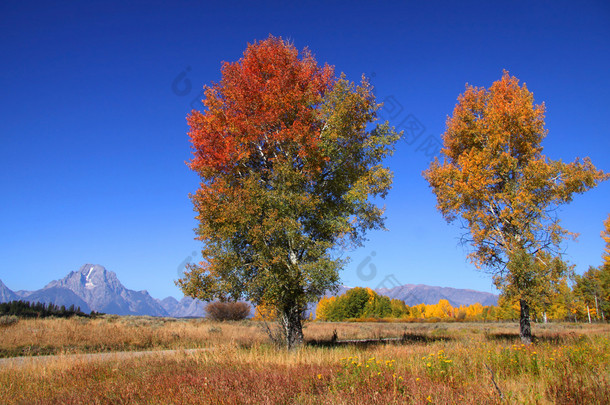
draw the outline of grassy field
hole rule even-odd
[[[270,345],[261,325],[251,321],[229,323],[137,317],[105,317],[96,319],[23,320],[0,330],[0,353],[4,356],[43,354],[59,354],[50,361],[7,364],[0,369],[0,403],[46,404],[111,403],[184,404],[188,403],[219,404],[401,404],[523,403],[596,404],[610,403],[610,325],[557,324],[533,325],[536,343],[523,347],[517,337],[517,324],[471,323],[402,324],[396,323],[307,323],[304,330],[308,344],[296,351],[277,350]],[[153,350],[178,349],[175,353],[117,360],[92,360],[75,359],[67,354],[132,350]],[[340,340],[376,338],[401,337],[400,341],[380,343],[373,341],[343,344]],[[335,329],[340,341],[333,345],[329,341]],[[208,348],[198,352],[184,352],[191,348]]]

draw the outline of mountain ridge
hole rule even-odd
[[[34,291],[11,291],[0,279],[0,303],[15,300],[50,303],[68,306],[73,305],[85,312],[91,311],[121,315],[138,315],[184,317],[201,317],[205,315],[205,302],[189,297],[184,297],[179,300],[170,296],[163,299],[154,298],[145,290],[136,291],[125,288],[115,273],[100,265],[86,263],[77,271],[72,271],[63,279],[50,281],[44,288]],[[382,295],[402,300],[409,306],[420,304],[436,304],[441,299],[447,299],[452,306],[469,305],[479,302],[483,305],[497,305],[498,295],[469,289],[458,289],[450,287],[441,287],[418,284],[406,284],[387,288],[382,287],[373,290]],[[335,293],[330,292],[326,295],[340,295],[352,288],[341,285]],[[311,303],[307,310],[315,312],[316,303]]]

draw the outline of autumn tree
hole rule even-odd
[[[607,269],[605,270],[610,272],[610,213],[604,222],[604,228],[600,234],[605,243],[604,252],[602,255],[603,262],[602,266]]]
[[[391,299],[390,301],[391,315],[392,318],[401,318],[406,317],[410,315],[410,309],[403,300],[397,299]]]
[[[374,199],[385,197],[391,185],[393,175],[381,162],[391,153],[399,136],[385,124],[374,124],[379,106],[375,101],[371,87],[365,79],[358,86],[343,77],[337,78],[329,65],[319,66],[308,49],[300,53],[294,46],[280,38],[271,37],[248,46],[239,62],[223,64],[221,81],[205,87],[204,112],[192,111],[188,118],[193,155],[189,165],[201,178],[200,188],[191,197],[199,222],[197,236],[203,242],[202,261],[189,269],[178,283],[186,295],[203,299],[246,299],[257,305],[263,302],[276,308],[285,344],[292,348],[302,343],[302,314],[308,302],[316,301],[327,290],[337,286],[338,273],[344,262],[333,255],[333,250],[339,243],[361,244],[367,230],[383,228],[383,210],[373,203]]]
[[[604,222],[604,228],[601,233],[601,236],[605,242],[604,252],[602,256],[603,262],[601,266],[599,266],[599,274],[598,279],[601,286],[601,303],[600,305],[604,321],[610,314],[610,214]]]
[[[531,255],[522,250],[512,256],[507,266],[509,270],[501,280],[495,280],[496,285],[507,299],[512,300],[516,299],[522,307],[521,301],[525,301],[529,307],[530,317],[534,316],[537,319],[545,319],[547,311],[558,297],[562,288],[573,273],[573,267],[564,262],[559,256],[553,256],[547,251],[540,251]]]
[[[320,299],[317,305],[316,310],[316,319],[323,321],[327,321],[330,315],[330,310],[336,298],[334,295],[329,297],[325,296]]]
[[[557,207],[572,200],[574,194],[582,193],[594,187],[608,176],[596,169],[587,158],[569,163],[551,160],[542,154],[543,149],[541,143],[547,133],[544,127],[544,104],[535,106],[532,92],[505,71],[501,80],[494,82],[489,89],[469,86],[459,98],[452,116],[448,117],[443,138],[442,161],[436,158],[424,173],[437,199],[437,207],[449,223],[460,217],[466,230],[463,240],[473,248],[469,257],[477,267],[486,269],[493,274],[495,284],[520,302],[520,335],[524,342],[531,342],[530,312],[531,298],[535,291],[546,283],[542,281],[551,271],[560,270],[557,263],[547,263],[545,257],[559,257],[561,242],[572,234],[560,226],[556,213]]]
[[[347,291],[343,294],[337,297],[324,297],[319,301],[316,315],[320,320],[337,321],[343,321],[351,319],[378,318],[377,319],[393,317],[395,313],[397,318],[409,312],[403,301],[397,300],[392,300],[388,297],[377,294],[376,292],[369,288],[356,287]]]
[[[602,255],[603,263],[598,267],[591,266],[583,275],[575,275],[574,293],[581,305],[586,308],[587,316],[591,318],[591,311],[595,319],[606,320],[610,311],[610,214],[604,222],[604,228],[600,234],[606,244]]]
[[[275,307],[262,302],[255,307],[254,315],[253,319],[257,321],[261,321],[265,322],[277,320],[277,311]]]
[[[568,283],[568,278],[567,276],[553,283],[553,287],[549,294],[543,297],[535,307],[535,310],[540,318],[545,321],[550,320],[560,321],[565,320],[569,320],[573,310],[575,309],[575,305],[573,292]]]

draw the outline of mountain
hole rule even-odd
[[[53,281],[41,290],[46,291],[55,288],[61,288],[70,290],[87,304],[92,311],[121,315],[140,315],[165,316],[169,315],[162,306],[145,291],[136,291],[125,288],[120,282],[114,272],[106,270],[102,265],[85,264],[76,272],[71,272],[63,279]]]
[[[81,298],[68,288],[60,287],[51,287],[38,290],[31,293],[20,299],[22,299],[31,302],[52,303],[58,306],[64,305],[67,308],[73,305],[80,308],[81,311],[87,313],[91,312],[89,305]]]
[[[155,299],[146,291],[136,291],[128,289],[121,284],[115,273],[106,269],[102,265],[85,264],[77,272],[71,272],[62,279],[52,281],[43,288],[36,291],[22,291],[14,292],[9,289],[0,281],[0,302],[6,302],[14,300],[22,300],[32,302],[52,303],[68,307],[72,305],[80,307],[83,312],[93,311],[110,314],[127,315],[172,316],[179,317],[204,315],[204,303],[190,298],[184,298],[179,302],[170,297],[162,301]]]
[[[151,297],[147,291],[134,291],[123,286],[114,272],[106,270],[102,265],[85,264],[77,272],[71,272],[61,280],[54,280],[42,289],[35,291],[11,291],[0,280],[0,302],[16,300],[51,303],[67,306],[75,305],[85,312],[93,311],[111,314],[126,315],[139,315],[185,317],[205,317],[205,302],[185,296],[179,301],[170,296],[162,300]],[[409,306],[420,304],[436,304],[441,299],[447,299],[452,306],[469,305],[479,302],[483,305],[496,305],[499,296],[489,293],[465,289],[408,284],[389,288],[378,288],[374,290],[379,294],[402,300]],[[337,292],[326,295],[342,295],[351,288],[346,286],[340,286]],[[306,313],[315,313],[317,303],[310,303]]]
[[[197,299],[194,299],[190,297],[184,297],[179,301],[172,297],[168,297],[162,300],[157,300],[169,315],[173,317],[201,317],[205,316],[205,309],[206,303]]]
[[[19,298],[12,290],[8,289],[0,279],[0,302],[7,302],[15,300],[18,300]]]
[[[424,285],[419,285],[405,284],[407,285],[397,286],[390,289],[386,288],[381,288],[374,290],[379,294],[404,301],[408,306],[412,306],[423,303],[428,304],[437,304],[440,299],[446,299],[454,307],[458,307],[462,305],[468,306],[478,302],[484,306],[493,305],[497,305],[498,297],[499,296],[489,293],[466,289],[458,289],[446,287],[440,287]]]

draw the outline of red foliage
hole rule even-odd
[[[297,154],[305,156],[315,150],[321,130],[315,107],[320,103],[325,92],[332,88],[334,81],[334,72],[330,66],[319,67],[310,52],[306,49],[300,56],[297,49],[280,38],[270,37],[265,40],[248,45],[243,57],[237,62],[223,64],[221,82],[205,87],[205,98],[202,102],[208,110],[203,113],[193,110],[188,117],[194,156],[189,166],[208,179],[220,173],[230,173],[241,164],[247,165],[249,158],[254,155],[259,159],[273,160],[282,144],[288,142],[298,146]]]

